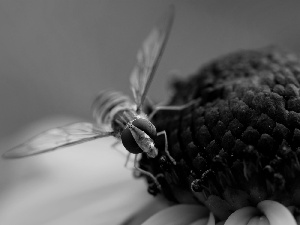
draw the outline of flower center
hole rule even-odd
[[[174,83],[175,93],[171,100],[171,105],[178,105],[185,104],[194,99],[200,100],[181,111],[167,112],[161,111],[156,114],[152,121],[158,131],[166,130],[168,138],[170,155],[176,160],[176,165],[172,164],[166,156],[164,150],[164,140],[158,138],[155,144],[159,150],[158,158],[150,159],[143,156],[140,162],[140,167],[155,175],[164,174],[159,179],[162,186],[162,194],[172,201],[183,203],[192,201],[207,205],[215,214],[222,213],[217,209],[221,204],[223,211],[232,212],[242,207],[256,204],[266,199],[275,200],[287,206],[300,204],[300,166],[299,161],[300,147],[300,59],[290,54],[269,48],[255,51],[245,51],[226,56],[209,64],[201,69],[198,73],[184,81],[178,81]],[[147,178],[150,190],[153,186],[151,180]]]

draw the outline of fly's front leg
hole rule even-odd
[[[116,150],[118,149],[116,148],[121,142],[121,140],[116,140],[112,145],[111,147],[115,149]]]
[[[122,150],[117,148],[118,145],[122,143],[122,141],[120,140],[116,140],[116,142],[111,145],[111,147],[123,155],[127,157],[129,156],[125,155],[124,151],[122,151]]]
[[[122,151],[118,149],[117,148],[118,145],[122,143],[121,140],[118,140],[112,144],[111,147],[113,148],[120,153],[125,156],[125,153]],[[125,167],[127,168],[128,162],[130,161],[130,157],[131,153],[129,151],[126,156],[126,160],[124,166]]]
[[[155,104],[154,101],[152,101],[147,95],[145,98],[146,102],[147,100],[148,106],[150,106],[151,108],[155,108]]]
[[[161,131],[157,133],[157,136],[162,135],[164,135],[165,139],[165,152],[168,157],[173,164],[176,165],[176,161],[175,160],[170,154],[168,148],[168,143],[166,131],[164,130],[165,131]]]
[[[193,100],[186,104],[177,106],[155,106],[152,112],[148,117],[149,117],[149,121],[150,120],[154,117],[157,112],[162,111],[181,111],[188,107],[192,105],[199,100],[197,99],[195,100]]]
[[[129,152],[127,155],[125,163],[124,167],[125,165],[126,169],[130,158],[131,153]]]
[[[139,155],[135,155],[134,162],[134,168],[143,174],[150,177],[155,183],[156,184],[158,189],[161,190],[161,185],[159,183],[157,179],[154,175],[149,172],[142,169],[138,167],[138,161],[137,156]]]

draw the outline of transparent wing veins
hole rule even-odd
[[[164,16],[161,21],[159,21],[158,25],[154,27],[148,36],[143,43],[141,48],[137,54],[137,62],[131,74],[130,79],[131,87],[135,101],[137,105],[137,111],[140,111],[144,101],[151,82],[156,70],[164,49],[167,42],[174,18],[174,6],[171,6],[167,13]]]
[[[89,141],[99,138],[114,135],[114,132],[104,132],[90,123],[81,122],[79,123],[75,123],[68,125],[48,130],[32,138],[26,142],[10,150],[3,154],[3,158],[20,158],[40,154],[47,152],[56,150],[65,147],[78,144]]]

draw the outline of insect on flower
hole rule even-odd
[[[97,120],[95,124],[84,122],[80,122],[48,130],[34,137],[27,142],[20,145],[4,153],[3,158],[20,158],[56,150],[65,147],[81,143],[108,136],[113,136],[123,143],[124,147],[128,150],[129,153],[135,154],[134,165],[135,169],[152,178],[159,188],[160,186],[156,178],[150,173],[138,167],[137,154],[145,152],[151,158],[155,158],[158,154],[158,150],[155,146],[155,138],[159,135],[165,135],[165,153],[173,164],[176,164],[175,160],[171,157],[168,151],[167,136],[165,130],[157,133],[155,127],[150,121],[154,114],[160,110],[180,110],[186,106],[179,107],[169,106],[154,107],[152,114],[148,117],[143,111],[143,104],[146,98],[147,93],[166,44],[170,32],[174,17],[174,8],[171,7],[159,23],[153,29],[142,45],[137,55],[137,62],[130,77],[131,88],[133,92],[134,102],[128,97],[116,91],[101,91],[92,104],[93,117]],[[129,154],[127,160],[129,159]]]

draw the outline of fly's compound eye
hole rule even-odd
[[[138,145],[135,140],[131,133],[130,129],[127,126],[123,131],[121,135],[121,139],[124,146],[130,153],[136,154],[141,153],[143,152]],[[154,141],[157,135],[157,134],[155,126],[148,120],[140,118],[138,118],[132,122],[132,125],[143,131]]]

